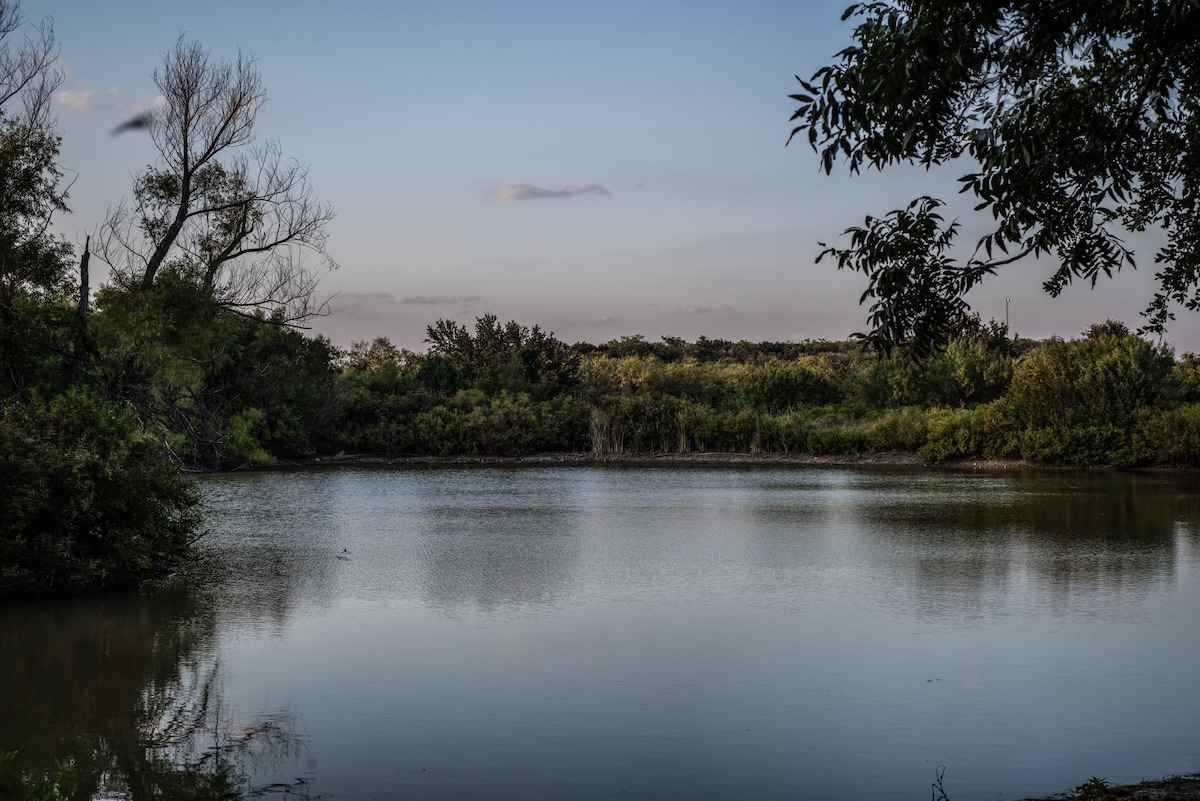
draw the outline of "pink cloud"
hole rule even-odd
[[[111,107],[111,103],[102,102],[104,98],[112,98],[118,93],[118,88],[112,88],[102,92],[90,89],[70,90],[61,90],[55,93],[54,100],[63,106],[73,110],[86,110]]]
[[[522,200],[556,198],[567,198],[582,194],[597,194],[607,196],[611,194],[603,182],[597,183],[585,183],[568,186],[560,190],[545,189],[529,184],[512,184],[493,187],[489,192],[493,197],[503,200]]]

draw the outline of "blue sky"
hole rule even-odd
[[[484,312],[553,330],[562,340],[599,342],[623,335],[766,339],[844,338],[864,325],[863,278],[813,263],[820,246],[869,213],[881,214],[924,192],[952,200],[960,166],[932,175],[912,169],[855,177],[821,175],[811,150],[786,143],[795,73],[807,77],[849,41],[850,27],[839,20],[846,1],[706,3],[629,2],[341,3],[212,0],[204,3],[58,0],[24,1],[25,18],[52,17],[67,77],[56,108],[74,210],[57,227],[78,243],[131,188],[131,175],[156,157],[145,135],[108,136],[108,131],[155,98],[151,74],[180,34],[201,41],[215,57],[253,54],[271,100],[258,117],[258,136],[279,140],[285,155],[308,164],[316,194],[337,209],[327,248],[342,267],[322,279],[333,313],[313,325],[341,346],[383,334],[400,346],[422,351],[425,327],[442,316],[468,323]],[[1090,291],[1082,285],[1055,302],[1040,293],[1047,267],[1016,265],[968,298],[984,318],[1002,319],[1008,296],[1013,330],[1028,336],[1076,335],[1089,323],[1113,317],[1134,325],[1152,291],[1150,249],[1141,249],[1143,269]],[[1167,338],[1182,350],[1200,350],[1200,321],[1184,315]],[[980,233],[964,218],[965,241]]]

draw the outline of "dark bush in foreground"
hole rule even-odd
[[[0,586],[0,599],[57,595],[128,584],[160,572],[184,555],[198,518],[194,509],[197,499],[192,487],[164,457],[164,447],[140,429],[129,410],[119,410],[80,391],[51,400],[0,406]]]

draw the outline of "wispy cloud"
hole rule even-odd
[[[118,88],[111,88],[102,92],[90,89],[70,90],[61,90],[55,93],[54,98],[56,102],[71,110],[84,110],[112,108],[112,103],[104,100],[113,98],[118,92]]]
[[[523,200],[561,198],[567,198],[582,194],[597,194],[607,196],[611,194],[604,184],[605,183],[587,183],[572,185],[559,190],[546,189],[529,184],[512,184],[493,187],[490,192],[493,197],[503,200]]]
[[[481,296],[475,295],[445,296],[441,295],[431,296],[415,296],[397,295],[392,297],[392,302],[398,304],[437,305],[446,305],[462,303],[472,303],[481,301]]]
[[[733,310],[731,306],[726,306],[718,308],[711,306],[690,306],[677,309],[677,312],[684,315],[699,315],[710,314],[716,312],[730,312]]]
[[[366,293],[339,293],[329,301],[334,315],[354,318],[360,320],[383,320],[395,318],[397,314],[424,315],[431,312],[416,310],[420,307],[433,306],[452,306],[479,303],[483,300],[481,295],[439,295],[421,296],[397,294],[386,292],[370,292]],[[404,312],[397,308],[401,305],[411,305],[418,308]]]
[[[402,304],[423,305],[449,305],[482,302],[482,295],[430,295],[426,296],[395,294],[384,292],[372,293],[341,293],[336,296],[336,305],[339,310],[359,310],[369,305],[378,309],[380,305],[398,305]]]
[[[168,99],[163,95],[159,94],[152,99],[149,104],[132,104],[130,109],[133,113],[142,114],[156,110],[166,105]]]

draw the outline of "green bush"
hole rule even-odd
[[[1135,459],[1139,462],[1172,465],[1200,466],[1200,403],[1192,403],[1173,410],[1154,410],[1145,412],[1136,423],[1132,438]]]
[[[258,315],[247,316],[214,306],[211,291],[190,283],[187,276],[173,270],[162,272],[152,288],[135,291],[106,287],[97,294],[98,309],[88,324],[97,345],[95,376],[110,397],[135,408],[144,425],[155,428],[177,444],[176,459],[192,467],[211,469],[236,466],[263,456],[292,457],[310,455],[316,442],[327,440],[334,420],[336,350],[324,337],[309,337]]]
[[[606,396],[596,405],[600,418],[606,421],[612,445],[619,443],[619,449],[642,453],[677,451],[680,442],[679,413],[686,402],[674,397],[653,393],[643,394]]]
[[[1017,362],[1008,398],[1017,424],[1029,428],[1060,428],[1068,426],[1094,426],[1101,423],[1127,427],[1136,409],[1156,405],[1175,366],[1170,352],[1134,335],[1115,336],[1102,335],[1094,338],[1066,341],[1056,338],[1045,341]]]
[[[798,407],[830,403],[839,399],[839,392],[831,380],[812,364],[772,362],[755,371],[744,380],[741,392],[742,402],[753,408],[772,413],[777,413]]]
[[[939,400],[946,406],[967,405],[994,400],[1006,392],[1012,380],[1014,360],[1005,347],[1008,343],[1001,344],[994,340],[984,337],[963,337],[950,342],[938,358],[946,363],[947,386]]]
[[[899,410],[888,413],[876,420],[867,431],[867,443],[872,450],[914,452],[926,444],[929,434],[929,412],[915,407],[906,407]]]
[[[0,598],[58,595],[130,583],[162,571],[185,554],[198,519],[195,491],[167,460],[163,445],[141,430],[129,408],[118,409],[80,390],[49,400],[0,407],[0,485],[6,489],[0,496]]]
[[[1017,361],[1006,403],[1011,415],[1021,457],[1038,462],[1090,465],[1107,464],[1125,465],[1139,461],[1132,431],[1148,410],[1170,400],[1172,377],[1175,367],[1171,352],[1127,332],[1122,325],[1110,323],[1091,327],[1085,338],[1068,341],[1056,338],[1045,341]]]
[[[1101,424],[1051,429],[1027,429],[1019,434],[1019,447],[1021,456],[1029,461],[1041,463],[1087,465],[1125,465],[1131,462],[1132,456],[1130,432],[1124,427],[1112,424]]]
[[[861,429],[844,427],[812,428],[808,433],[806,444],[806,452],[818,455],[850,455],[864,453],[870,449],[866,432]]]

